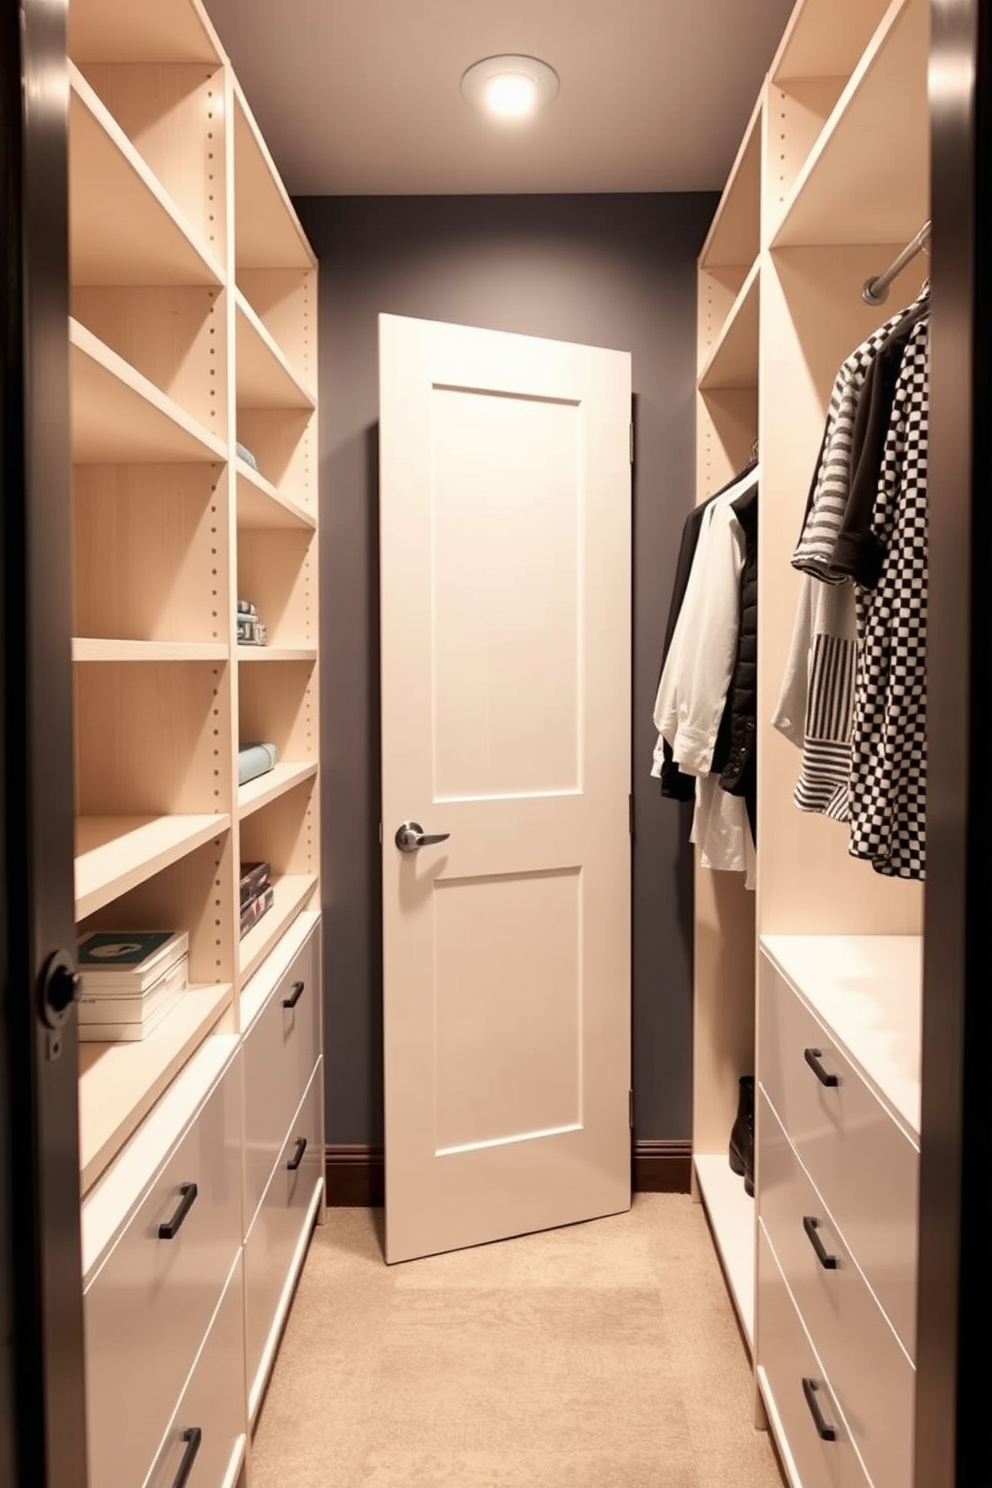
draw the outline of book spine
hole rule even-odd
[[[244,937],[248,932],[272,906],[274,899],[274,891],[270,885],[253,899],[242,909],[240,919],[240,938]]]
[[[270,864],[266,862],[257,865],[243,875],[240,881],[240,904],[242,909],[263,890],[268,887],[271,874]]]

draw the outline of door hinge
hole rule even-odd
[[[629,427],[629,456],[630,464],[633,465],[635,460],[635,442],[634,425],[632,421]]]
[[[633,839],[634,833],[634,799],[631,792],[628,796],[628,826],[629,834]]]
[[[380,847],[383,842],[383,826],[381,820],[378,826],[378,835]]]
[[[632,1131],[634,1127],[634,1097],[633,1090],[629,1089],[629,1126]]]

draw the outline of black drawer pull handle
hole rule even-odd
[[[197,1197],[198,1191],[196,1183],[187,1183],[180,1185],[180,1201],[171,1219],[160,1224],[158,1230],[158,1238],[165,1240],[173,1240],[180,1229]]]
[[[820,1389],[819,1383],[811,1378],[803,1377],[802,1382],[803,1392],[818,1435],[822,1441],[836,1441],[837,1434],[836,1429],[825,1421],[816,1398],[817,1393]]]
[[[284,1009],[293,1009],[300,999],[305,989],[305,981],[297,981],[292,984],[291,995],[283,1000],[282,1005]]]
[[[298,1139],[296,1143],[296,1150],[293,1157],[287,1162],[287,1171],[296,1171],[300,1166],[307,1147],[307,1139],[304,1137]]]
[[[821,1084],[827,1087],[838,1087],[839,1079],[837,1075],[829,1073],[820,1062],[822,1058],[822,1050],[815,1048],[805,1048],[804,1053],[804,1058],[806,1062],[816,1075]]]
[[[202,1441],[202,1430],[198,1427],[192,1427],[183,1431],[182,1440],[186,1444],[183,1456],[173,1483],[173,1488],[184,1488],[187,1483]]]
[[[817,1219],[811,1216],[803,1216],[803,1226],[806,1234],[822,1267],[830,1270],[837,1269],[838,1263],[836,1257],[828,1253],[818,1232],[820,1223]]]

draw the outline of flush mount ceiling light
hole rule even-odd
[[[559,78],[550,66],[536,58],[519,55],[501,55],[483,59],[467,69],[461,80],[461,90],[467,101],[481,111],[504,122],[520,122],[531,117],[554,100],[559,88]]]

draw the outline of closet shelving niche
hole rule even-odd
[[[697,870],[694,1053],[694,1176],[756,1371],[757,1389],[793,1488],[825,1480],[917,1488],[912,1466],[916,1192],[919,1131],[922,885],[884,877],[849,855],[846,825],[798,811],[792,800],[800,752],[772,727],[801,587],[792,564],[837,368],[865,337],[920,293],[928,264],[916,259],[896,278],[884,309],[862,302],[863,283],[892,262],[929,216],[928,0],[799,0],[784,34],[699,261],[698,497],[704,500],[746,463],[755,437],[760,451],[759,631],[757,891],[748,895],[739,876]],[[743,1074],[757,1076],[758,1146],[753,1202],[728,1167],[727,1146]],[[813,1212],[842,1260],[839,1271],[822,1271],[802,1218]],[[819,1439],[801,1378],[816,1377],[837,1440]],[[820,1087],[804,1047],[824,1050],[823,1063],[840,1074],[839,1097]]]
[[[186,1449],[177,1423],[193,1413],[203,1430],[196,1481],[247,1485],[250,1473],[249,1422],[259,1402],[323,1187],[323,1077],[319,949],[319,762],[316,363],[316,263],[201,0],[72,0],[69,10],[70,377],[73,472],[76,905],[79,930],[188,930],[190,989],[143,1040],[78,1046],[90,1473],[104,1488],[177,1475]],[[239,936],[241,862],[271,861],[275,903],[244,938]],[[163,1291],[155,1235],[199,1162],[198,1195],[176,1242]],[[238,747],[245,740],[274,742],[279,759],[270,773],[239,787]],[[238,645],[234,602],[249,597],[268,626],[267,647]]]
[[[754,946],[754,901],[736,875],[716,874],[698,868],[695,877],[695,987],[693,1101],[693,1188],[705,1204],[730,1289],[747,1338],[752,1338],[754,1243],[752,1203],[727,1164],[727,1143],[736,1108],[737,1076],[751,1069],[753,1058],[753,956],[739,948]],[[760,300],[760,210],[763,104],[758,100],[699,259],[699,331],[697,355],[697,500],[703,500],[726,483],[749,459],[758,430],[758,343]]]

